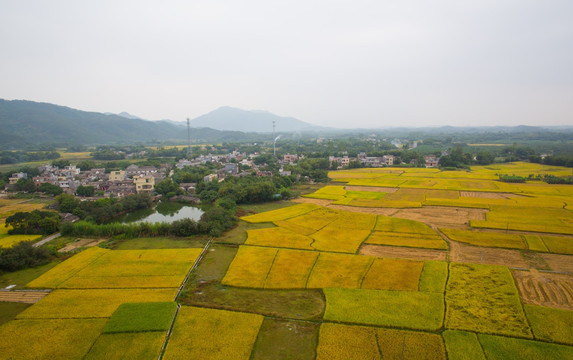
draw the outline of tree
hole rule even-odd
[[[70,161],[65,159],[59,159],[57,160],[53,160],[52,163],[53,166],[56,166],[60,168],[63,168],[67,166],[70,166]]]
[[[95,192],[95,190],[94,186],[79,186],[76,190],[76,194],[79,196],[89,197],[94,196]]]
[[[36,192],[36,188],[34,183],[32,179],[20,179],[16,182],[15,187],[17,191],[20,191],[30,193]]]
[[[8,232],[11,234],[51,234],[57,231],[61,223],[61,218],[57,212],[35,210],[31,212],[17,212],[13,215],[5,219],[5,224],[13,228]]]
[[[49,195],[54,195],[54,196],[62,194],[63,190],[58,186],[48,183],[43,183],[39,186],[38,190],[45,193]]]
[[[166,178],[155,185],[155,191],[160,194],[165,195],[169,193],[174,193],[178,191],[179,190],[179,186],[170,179]]]
[[[476,156],[476,160],[478,164],[482,165],[486,165],[490,164],[494,162],[495,157],[491,152],[483,151],[481,152],[479,152]]]
[[[41,265],[47,262],[51,255],[48,249],[44,247],[33,247],[31,242],[21,242],[12,248],[0,249],[0,271],[13,271]]]

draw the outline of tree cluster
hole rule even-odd
[[[60,212],[71,213],[85,220],[94,222],[100,224],[111,220],[121,214],[132,211],[151,207],[153,202],[149,194],[142,193],[142,194],[129,195],[119,199],[111,197],[92,201],[80,201],[71,195],[63,194],[59,195],[56,200]]]
[[[17,212],[13,215],[5,219],[5,226],[10,226],[13,228],[9,230],[9,234],[37,234],[48,235],[57,232],[61,222],[61,218],[58,213],[51,211],[34,210],[31,212]]]

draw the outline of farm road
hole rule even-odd
[[[37,242],[33,244],[33,247],[38,247],[62,235],[60,234],[62,233],[58,233],[51,235],[42,240]]]

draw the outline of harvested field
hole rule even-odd
[[[513,271],[513,275],[520,293],[523,303],[568,310],[573,310],[573,276],[569,275],[541,272],[532,269],[529,271]]]
[[[107,240],[108,239],[81,239],[77,241],[72,243],[71,243],[64,247],[58,250],[58,252],[63,253],[73,251],[79,248],[86,247],[92,247],[97,245]]]
[[[12,302],[27,303],[32,304],[37,302],[50,293],[50,291],[44,291],[22,290],[14,290],[12,291],[0,290],[0,302]]]
[[[540,254],[540,255],[550,267],[553,271],[562,272],[567,272],[573,274],[573,256],[568,255],[550,254]]]
[[[486,192],[485,192],[460,191],[460,197],[478,198],[489,199],[507,199],[509,194],[500,193]]]
[[[447,256],[447,252],[442,250],[423,249],[375,245],[363,245],[360,249],[359,253],[362,255],[367,255],[381,257],[397,258],[417,260],[436,260],[445,261]]]
[[[516,268],[529,268],[528,264],[524,260],[519,250],[513,250],[494,248],[477,247],[453,241],[450,241],[450,260],[456,262],[495,265],[501,265]]]

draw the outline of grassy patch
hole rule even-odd
[[[525,311],[531,325],[534,337],[539,340],[561,343],[571,345],[573,345],[573,311],[570,311],[530,305],[524,305]]]
[[[519,295],[510,272],[506,267],[482,265],[451,263],[450,268],[450,274],[445,295],[447,305],[446,318],[446,328],[504,335],[526,337],[532,337],[529,327],[521,306]]]
[[[106,289],[102,290],[98,289],[87,289],[83,290],[55,290],[34,305],[18,315],[18,319],[82,318],[103,318],[110,317],[117,309],[121,304],[131,302],[160,302],[173,301],[173,300],[178,289]]]
[[[317,320],[321,318],[325,305],[322,293],[318,290],[261,290],[226,287],[216,283],[210,282],[196,285],[188,290],[185,295],[178,299],[181,303],[185,304],[253,313],[282,318],[309,320]]]
[[[140,332],[157,331],[168,331],[178,305],[174,302],[156,302],[154,303],[127,303],[121,304],[111,317],[102,332],[105,333]]]
[[[244,204],[240,205],[240,209],[249,212],[260,213],[269,211],[276,210],[296,205],[297,204],[289,201],[274,201],[276,202],[271,202],[255,204]]]
[[[456,360],[485,360],[485,356],[482,349],[476,334],[470,332],[446,330],[442,333],[449,358]]]
[[[210,246],[208,250],[190,276],[187,287],[192,287],[200,282],[204,283],[205,282],[218,281],[222,280],[230,265],[238,251],[238,247],[227,246],[225,245],[215,244]]]
[[[316,348],[318,341],[319,324],[289,320],[282,320],[265,318],[261,327],[250,358],[254,360],[263,359],[287,359],[314,360],[316,355]]]
[[[87,360],[128,359],[147,360],[153,360],[158,358],[164,340],[166,335],[165,332],[147,332],[143,333],[128,333],[102,334],[97,340],[88,353],[83,359]]]
[[[12,320],[20,313],[32,305],[26,303],[4,302],[0,302],[0,325],[8,322]]]
[[[176,319],[172,334],[164,355],[164,359],[187,359],[191,358],[202,359],[249,359],[254,344],[263,320],[261,315],[248,314],[218,310],[189,307],[182,307]]]
[[[20,289],[33,280],[39,277],[50,270],[58,265],[60,261],[54,261],[47,264],[40,266],[17,271],[0,274],[0,288],[4,288],[10,285],[16,285],[15,289]]]
[[[414,291],[418,290],[418,285],[424,262],[419,261],[400,259],[388,259],[376,258],[362,282],[361,288],[366,289],[389,290],[405,290]]]
[[[327,301],[326,311],[324,316],[325,320],[337,321],[351,323],[375,325],[435,331],[442,327],[444,307],[442,294],[403,291],[389,291],[357,289],[346,289],[330,288],[324,290]]]
[[[542,239],[539,235],[525,235],[523,236],[527,243],[528,247],[529,250],[534,251],[547,252],[549,251],[546,246]]]
[[[419,287],[419,291],[430,292],[443,293],[445,288],[448,275],[448,265],[446,262],[434,261],[426,261],[423,268],[422,273],[420,277]]]
[[[0,327],[0,353],[3,359],[80,359],[85,355],[96,340],[105,324],[106,319],[43,319],[41,320],[22,320],[12,321]]]
[[[138,238],[130,239],[114,240],[110,247],[112,250],[131,250],[154,249],[168,249],[191,248],[203,248],[208,240],[208,237],[179,238],[161,237],[156,237],[154,238]]]
[[[573,347],[528,340],[489,335],[479,334],[478,337],[488,360],[516,359],[525,360],[554,359],[573,359]]]
[[[271,222],[280,220],[284,220],[298,216],[309,212],[318,208],[318,205],[308,204],[299,204],[291,206],[252,215],[242,217],[241,219],[250,223],[258,223]]]

